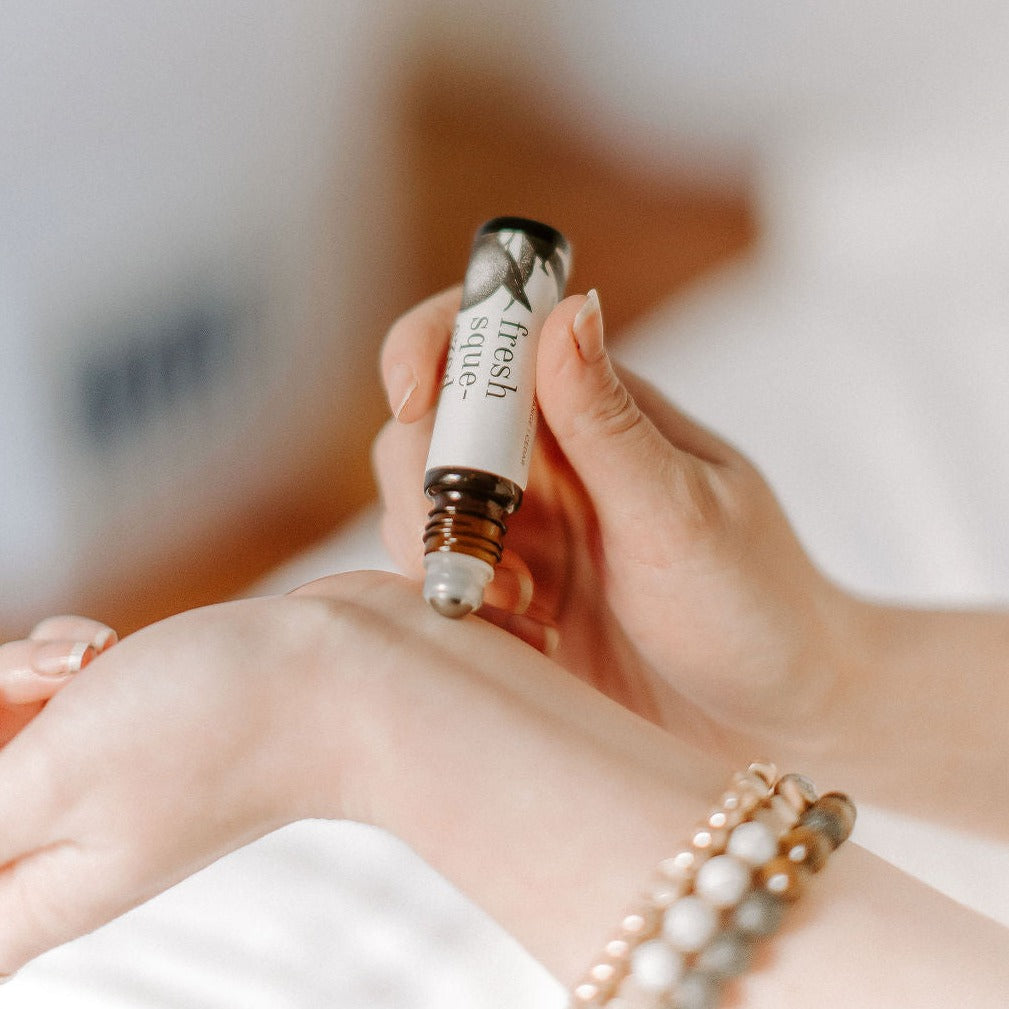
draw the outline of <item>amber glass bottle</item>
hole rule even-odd
[[[527,479],[536,424],[535,387],[536,354],[542,322],[562,297],[570,267],[570,248],[564,236],[548,225],[522,218],[506,217],[491,220],[477,231],[450,344],[425,476],[425,491],[434,504],[425,531],[425,598],[442,614],[457,618],[479,607],[501,553],[507,516],[519,507]]]

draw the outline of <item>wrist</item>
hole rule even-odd
[[[805,768],[818,782],[851,785],[848,777],[853,755],[863,746],[861,721],[874,665],[873,656],[881,615],[879,606],[851,594],[824,579],[809,611],[804,647],[795,652],[789,687],[791,697],[765,703],[765,710],[780,709],[780,717],[769,722],[770,731],[753,740],[747,752],[764,752],[784,766]]]
[[[351,819],[368,822],[367,803],[360,799],[366,788],[361,779],[369,737],[373,732],[372,707],[367,701],[366,674],[374,643],[365,640],[343,601],[330,596],[313,584],[269,601],[275,616],[275,653],[283,658],[283,666],[274,669],[274,689],[264,702],[273,706],[274,730],[265,741],[265,764],[271,779],[271,812],[278,826],[301,819]]]

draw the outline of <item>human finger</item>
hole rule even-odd
[[[523,613],[519,614],[485,605],[478,613],[479,617],[507,632],[530,646],[545,656],[554,657],[560,644],[560,635],[556,624],[547,620],[541,620]]]
[[[414,579],[423,578],[423,535],[430,504],[424,493],[424,467],[431,430],[431,423],[402,424],[390,419],[379,433],[372,447],[372,464],[382,504],[381,534],[390,556],[401,571]]]
[[[525,614],[529,609],[533,601],[534,589],[534,580],[529,568],[522,556],[512,549],[504,548],[501,560],[495,568],[493,578],[486,588],[483,603],[517,616]]]
[[[453,323],[460,304],[461,288],[457,286],[433,296],[416,306],[398,319],[388,331],[381,353],[381,372],[393,416],[402,423],[411,423],[423,417],[436,403]]]
[[[51,697],[99,653],[90,641],[48,639],[44,640],[21,640],[0,645],[0,699],[11,705],[25,705],[46,700]]]
[[[111,627],[96,620],[75,615],[59,615],[46,618],[35,625],[29,635],[29,639],[38,641],[55,640],[66,640],[90,643],[98,654],[106,650],[118,641],[118,635]]]
[[[646,413],[614,367],[604,346],[602,316],[597,295],[593,293],[566,299],[549,316],[543,328],[537,366],[537,387],[541,411],[560,449],[584,486],[602,528],[619,534],[624,542],[637,542],[644,553],[631,559],[650,561],[658,545],[655,528],[663,528],[662,544],[676,550],[678,529],[688,535],[709,524],[719,508],[717,467],[691,451],[703,446],[710,451],[712,445],[697,426],[670,407],[659,414],[663,429]]]
[[[704,461],[717,465],[731,465],[739,461],[740,455],[735,448],[718,435],[668,401],[659,390],[640,376],[623,367],[618,362],[613,362],[614,370],[643,413],[649,418],[658,430],[672,445]]]

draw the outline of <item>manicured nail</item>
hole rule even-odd
[[[534,586],[531,575],[526,570],[518,570],[500,564],[495,570],[494,583],[496,593],[493,605],[506,609],[514,615],[522,615],[528,610],[533,600]]]
[[[573,335],[580,355],[586,363],[593,363],[603,356],[604,352],[602,315],[598,295],[596,289],[591,289],[588,293],[586,300],[575,316],[572,326]]]
[[[553,657],[556,653],[559,647],[560,641],[560,634],[558,628],[551,626],[545,626],[543,630],[544,640],[544,645],[543,652],[548,657]]]
[[[518,614],[524,614],[529,608],[532,602],[534,593],[534,585],[532,577],[525,572],[520,572],[516,575],[519,588],[519,596],[515,611]]]
[[[91,643],[99,654],[118,642],[118,636],[114,630],[110,628],[106,628],[96,634]]]
[[[398,362],[391,367],[387,380],[388,395],[390,407],[395,418],[399,418],[418,386],[418,381],[411,368],[404,363]]]
[[[76,673],[95,657],[96,651],[92,643],[80,642],[70,644],[63,642],[47,642],[39,645],[35,650],[32,657],[32,665],[36,672],[43,676],[52,677],[66,676]]]

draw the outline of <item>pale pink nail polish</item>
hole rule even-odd
[[[390,407],[395,418],[399,418],[418,386],[418,381],[411,368],[404,363],[400,362],[391,367],[388,377],[388,391]]]
[[[604,355],[603,327],[600,304],[597,291],[593,289],[588,292],[586,300],[573,320],[572,329],[579,354],[589,364],[594,362]]]
[[[110,628],[105,629],[96,634],[91,643],[96,651],[100,653],[118,642],[118,636],[114,630]]]
[[[77,672],[97,654],[92,644],[84,642],[71,643],[59,642],[46,642],[38,645],[32,656],[32,666],[39,675],[49,677],[67,676]]]
[[[556,653],[560,644],[560,634],[557,628],[550,626],[544,626],[544,654],[548,657],[553,657]]]
[[[515,611],[518,614],[524,614],[529,608],[532,602],[534,593],[534,584],[532,578],[527,574],[522,572],[517,574],[517,579],[519,586],[519,596]]]

